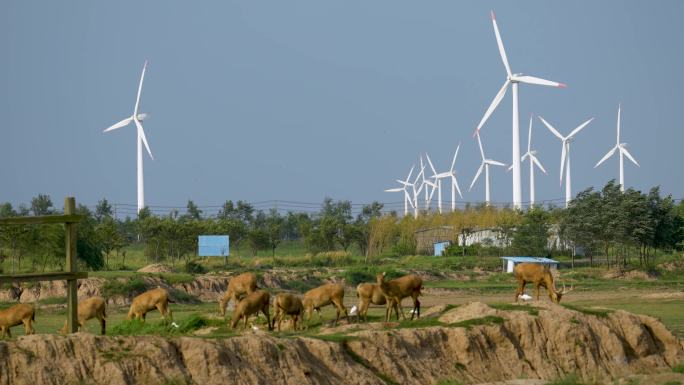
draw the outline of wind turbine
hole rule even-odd
[[[484,169],[485,171],[485,202],[488,206],[490,202],[490,188],[489,167],[490,165],[497,166],[505,166],[505,164],[491,159],[487,159],[485,156],[479,132],[476,133],[478,141],[482,162],[469,188],[469,192]]]
[[[620,188],[623,193],[624,191],[624,160],[623,156],[625,156],[635,164],[635,165],[640,166],[627,149],[627,143],[620,143],[620,129],[621,117],[620,119],[621,112],[621,108],[620,104],[618,108],[617,127],[617,139],[616,146],[611,149],[594,167],[595,168],[609,158],[614,154],[616,150],[619,150],[619,172]]]
[[[563,182],[563,172],[565,166],[566,176],[566,192],[565,196],[566,202],[566,208],[567,208],[571,199],[571,183],[570,160],[570,143],[574,138],[574,136],[591,122],[594,118],[589,119],[574,129],[568,136],[564,137],[552,126],[539,115],[540,119],[554,135],[560,139],[562,143],[560,178],[561,186]]]
[[[438,193],[439,206],[439,211],[441,214],[441,184],[439,180],[436,176],[437,172],[427,152],[426,151],[425,155],[433,174],[429,179],[432,179],[432,181],[428,180],[431,184],[432,190],[430,191],[429,198],[426,202],[426,208],[429,208],[429,205],[434,195],[434,192],[437,191]]]
[[[418,197],[425,183],[421,183],[420,187],[416,190],[416,185],[424,172],[424,166],[421,166],[421,170],[412,183],[407,181],[411,178],[409,178],[405,181],[399,180],[395,180],[406,187],[411,187],[413,194],[413,202],[412,206],[414,210],[414,217],[417,218],[419,211],[418,201]]]
[[[451,178],[451,212],[455,211],[456,192],[457,190],[459,195],[462,199],[462,194],[457,180],[456,175],[454,168],[460,145],[459,143],[455,152],[449,171],[440,173],[433,175],[437,182],[438,188],[438,208],[440,213],[442,213],[442,207],[441,184],[441,179],[447,178]]]
[[[432,196],[437,185],[425,177],[424,168],[425,168],[422,153],[420,157],[421,171],[419,175],[421,178],[421,184],[419,188],[419,192],[425,187],[425,205],[425,210],[428,211],[429,209]],[[432,187],[431,192],[428,188]]]
[[[413,203],[409,194],[407,190],[407,186],[412,185],[409,181],[416,165],[412,166],[408,175],[405,181],[396,180],[404,186],[402,188],[398,188],[386,189],[385,192],[399,192],[404,191],[404,216],[408,215],[408,206],[413,207]]]
[[[520,83],[558,87],[566,87],[565,84],[525,75],[519,73],[513,74],[510,67],[498,28],[494,12],[490,11],[495,34],[499,50],[507,75],[505,82],[486,111],[476,129],[476,134],[481,129],[489,117],[499,104],[505,95],[509,85],[512,85],[512,159],[513,181],[513,204],[515,208],[522,208],[521,173],[520,140],[518,100],[518,84]]]
[[[145,207],[144,200],[143,158],[142,145],[144,145],[151,159],[154,159],[147,141],[141,122],[146,118],[146,113],[138,113],[141,92],[147,64],[147,60],[146,59],[142,72],[138,88],[136,100],[133,113],[131,116],[115,124],[104,130],[103,132],[108,132],[128,125],[133,121],[137,129],[137,204],[138,212]]]
[[[532,124],[533,117],[530,113],[530,118],[528,136],[528,143],[527,152],[521,157],[521,162],[525,160],[526,158],[529,159],[530,165],[530,207],[534,206],[535,202],[535,187],[534,168],[535,164],[545,175],[546,172],[542,165],[539,161],[536,156],[537,150],[531,150]]]

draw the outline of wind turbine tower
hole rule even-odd
[[[137,207],[138,213],[145,207],[144,198],[143,158],[142,146],[144,145],[151,159],[154,159],[149,146],[141,123],[146,117],[146,113],[139,113],[139,105],[142,87],[147,65],[147,61],[145,61],[138,88],[136,100],[133,113],[131,116],[115,124],[104,130],[103,132],[108,132],[128,125],[133,121],[137,130]]]

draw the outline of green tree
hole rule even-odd
[[[187,214],[185,215],[191,219],[197,220],[201,219],[202,212],[192,200],[188,200],[187,207]]]
[[[31,205],[30,209],[33,214],[37,216],[42,215],[49,215],[53,213],[53,204],[49,195],[41,194],[31,199]]]
[[[96,206],[94,216],[98,222],[102,222],[105,218],[109,218],[113,216],[113,208],[109,203],[106,198],[101,199]]]
[[[549,233],[548,214],[543,208],[533,207],[523,214],[522,221],[517,227],[512,238],[512,246],[513,252],[519,255],[540,256],[544,256],[548,254],[548,241]]]
[[[271,209],[265,221],[265,230],[268,236],[268,244],[272,252],[272,256],[276,255],[275,254],[275,250],[281,242],[283,238],[285,228],[284,226],[285,222],[284,218],[280,215],[276,209]]]

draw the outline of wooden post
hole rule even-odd
[[[77,288],[77,279],[67,279],[67,329],[69,333],[77,332],[78,326],[77,307],[78,309]],[[76,272],[76,246],[77,242],[76,233],[76,223],[65,223],[66,265],[66,272],[71,273]],[[76,214],[75,197],[66,197],[64,204],[64,215],[72,215]]]

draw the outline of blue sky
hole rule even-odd
[[[645,190],[656,184],[676,198],[684,197],[684,181],[679,170],[684,139],[680,115],[683,104],[682,47],[684,2],[590,1],[561,2],[527,1],[418,2],[389,1],[245,1],[187,2],[165,1],[63,2],[4,1],[0,6],[0,113],[3,125],[0,158],[1,201],[27,202],[38,193],[48,193],[59,203],[64,195],[75,195],[80,203],[93,204],[103,197],[113,202],[135,204],[135,131],[130,127],[103,135],[101,130],[131,114],[143,61],[150,60],[140,107],[151,115],[144,125],[155,160],[145,158],[146,204],[182,206],[191,198],[201,205],[217,205],[228,199],[320,202],[326,196],[361,203],[373,201],[398,202],[401,196],[382,192],[405,174],[421,153],[428,151],[440,172],[448,166],[458,141],[462,143],[457,166],[461,187],[467,189],[480,163],[476,142],[470,135],[505,78],[489,15],[494,8],[512,70],[569,84],[567,89],[525,86],[520,88],[521,148],[525,148],[529,113],[541,115],[565,134],[591,116],[596,118],[572,144],[573,193],[618,177],[617,157],[595,170],[592,166],[614,145],[617,105],[623,103],[622,137],[642,167],[626,164],[626,185]],[[549,174],[537,176],[537,200],[562,199],[565,191],[559,186],[560,142],[536,119],[532,142]],[[487,156],[511,163],[511,101],[509,93],[482,131]],[[492,200],[511,201],[511,176],[503,170],[492,171]],[[478,183],[463,199],[472,202],[484,200],[484,183]],[[523,198],[528,198],[527,167],[523,167]]]

